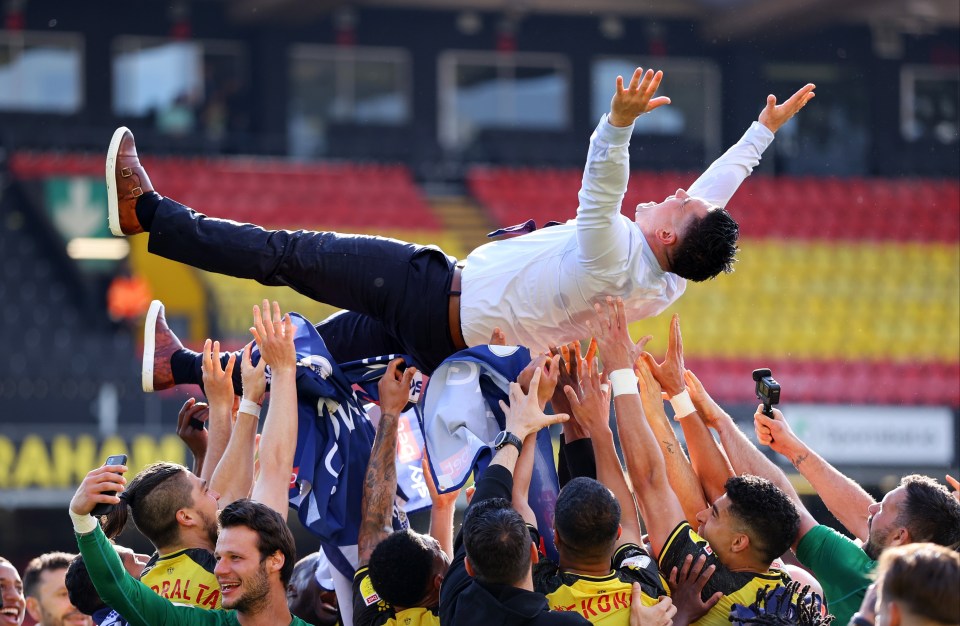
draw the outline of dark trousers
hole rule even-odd
[[[428,374],[456,350],[449,329],[448,303],[455,261],[435,246],[422,246],[382,237],[307,231],[269,231],[254,225],[207,217],[166,197],[161,200],[150,225],[149,252],[204,270],[257,281],[267,286],[286,286],[317,301],[347,309],[315,325],[335,360],[341,362],[394,353],[406,353]],[[197,356],[193,367],[174,369],[176,383],[200,383],[200,360]]]

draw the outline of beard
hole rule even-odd
[[[216,518],[209,517],[204,513],[198,509],[198,513],[202,520],[204,525],[204,530],[210,540],[211,544],[216,545],[219,533],[219,527]]]
[[[265,566],[262,563],[255,575],[248,580],[242,583],[244,590],[243,594],[234,602],[233,606],[228,606],[224,603],[222,608],[229,609],[233,609],[241,613],[253,613],[265,605],[270,588],[269,581]]]
[[[863,552],[872,560],[877,561],[885,546],[889,537],[890,529],[883,530],[872,526],[873,518],[868,519],[868,528],[869,530],[867,542],[862,546]]]

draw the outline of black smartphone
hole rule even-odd
[[[91,512],[91,515],[98,517],[108,513],[117,505],[105,503],[98,503]],[[127,461],[127,455],[123,454],[118,455],[112,455],[108,457],[104,465],[126,465]],[[116,495],[116,492],[112,491],[110,492],[104,492],[105,495]]]

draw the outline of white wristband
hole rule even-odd
[[[68,508],[68,512],[72,521],[75,532],[81,535],[89,534],[95,530],[98,524],[98,519],[89,514],[79,515]]]
[[[638,380],[632,369],[625,368],[612,371],[608,376],[613,392],[613,397],[628,394],[634,394],[639,395],[639,391],[637,386]]]
[[[261,413],[261,406],[255,402],[245,398],[239,403],[238,413],[245,413],[259,418]]]
[[[669,399],[669,400],[674,412],[674,418],[678,420],[695,412],[696,410],[688,392],[685,388],[685,390]]]

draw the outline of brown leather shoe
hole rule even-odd
[[[171,357],[177,351],[183,349],[183,345],[174,333],[167,325],[164,314],[164,306],[160,300],[153,300],[149,308],[146,319],[144,333],[144,349],[142,365],[142,387],[145,392],[159,391],[171,388],[176,384],[174,380],[171,368]]]
[[[112,233],[117,236],[131,235],[144,232],[136,216],[136,206],[137,198],[145,193],[154,191],[152,184],[138,158],[133,133],[125,127],[120,127],[115,132],[111,140],[107,155],[105,172],[108,197],[108,212],[109,226]]]

